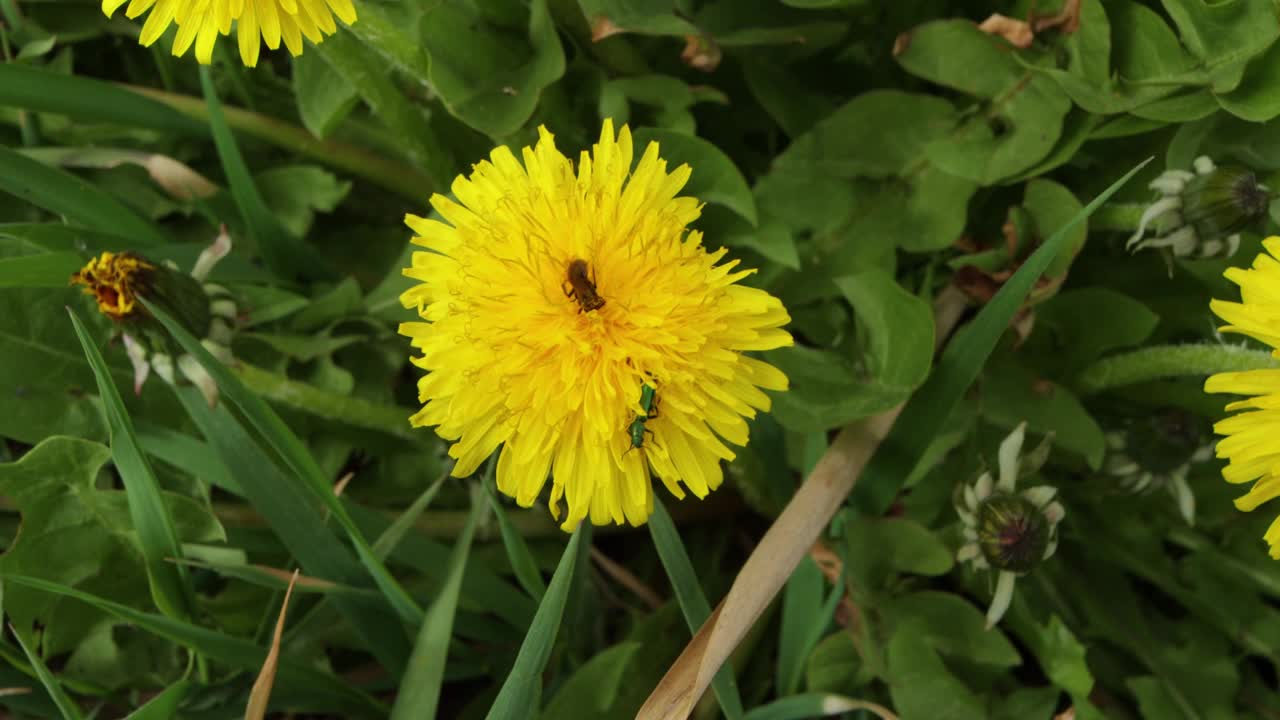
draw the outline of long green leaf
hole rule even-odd
[[[319,255],[307,252],[305,245],[286,230],[266,204],[251,175],[230,128],[227,123],[208,68],[201,66],[200,77],[208,107],[209,121],[216,147],[226,175],[229,188],[251,235],[256,242],[265,265],[283,280],[297,277],[323,278],[336,276]]]
[[[23,200],[89,228],[121,237],[138,246],[162,245],[170,241],[154,223],[145,219],[101,189],[66,171],[43,164],[9,148],[0,146],[0,190],[14,195]]]
[[[130,515],[146,565],[153,598],[159,610],[172,617],[187,618],[194,603],[191,586],[184,566],[168,561],[183,558],[181,541],[153,470],[141,449],[131,420],[105,361],[91,336],[74,310],[68,307],[68,313],[95,377],[108,421],[113,461],[124,484]]]
[[[185,680],[180,680],[170,686],[124,718],[124,720],[169,720],[180,716],[177,709],[192,687],[191,683]]]
[[[61,114],[93,121],[179,133],[191,136],[209,137],[207,126],[161,103],[112,84],[72,74],[58,73],[22,63],[0,63],[0,104],[31,110]]]
[[[60,584],[29,576],[9,575],[5,580],[83,602],[151,633],[235,668],[255,673],[260,669],[267,654],[267,649],[249,641],[161,615],[145,612]],[[305,701],[310,708],[361,715],[385,711],[376,700],[330,674],[318,671],[304,664],[282,658],[277,675],[278,688],[287,686],[294,703]]]
[[[497,518],[505,550],[517,580],[527,593],[536,601],[541,601],[546,591],[546,586],[537,563],[524,539],[511,523],[494,490],[494,486],[486,481],[485,488],[488,501]]]
[[[84,264],[79,254],[68,252],[55,252],[53,253],[41,253],[11,258],[0,259],[0,288],[62,288],[67,286],[70,276]]]
[[[710,616],[711,609],[686,550],[674,524],[660,499],[654,498],[654,507],[648,525],[653,542],[691,633],[696,633]],[[730,720],[743,718],[744,709],[731,663],[726,662],[717,672],[712,681],[712,688],[724,714]]]
[[[27,657],[38,678],[58,708],[64,720],[82,720],[83,716],[75,703],[66,693],[57,679],[34,650],[18,628],[11,626],[12,633]]]
[[[391,714],[391,720],[434,720],[437,712],[462,581],[476,527],[488,506],[481,497],[483,489],[472,487],[472,510],[467,523],[455,544],[451,557],[446,581],[427,612],[407,669],[401,680],[399,692]]]
[[[829,694],[810,693],[783,698],[772,703],[754,708],[745,716],[746,720],[809,720],[820,717],[845,714],[860,710],[865,711],[883,720],[894,720],[897,716],[884,707],[877,704]]]
[[[516,660],[485,720],[523,720],[535,714],[539,703],[541,675],[549,659],[561,621],[577,564],[584,553],[584,536],[590,532],[589,525],[583,522],[574,532],[562,555],[547,592],[540,604],[519,651]]]
[[[416,521],[428,507],[447,479],[447,473],[431,485],[404,511],[398,515],[384,531],[377,537],[372,546],[374,552],[380,560],[385,560],[399,545],[409,531],[413,528]]]
[[[390,573],[374,551],[334,492],[319,466],[303,444],[265,401],[244,387],[232,373],[167,313],[143,298],[144,305],[165,327],[183,349],[194,357],[214,379],[224,396],[237,406],[266,442],[285,462],[312,495],[323,502],[349,536],[361,561],[393,607],[407,623],[416,626],[422,622],[423,611]]]
[[[976,379],[1009,324],[1038,279],[1064,249],[1072,231],[1148,163],[1148,159],[1124,175],[1056,231],[1031,255],[969,324],[949,342],[933,372],[907,403],[888,436],[880,445],[862,472],[851,498],[853,504],[869,514],[880,515],[891,505],[905,479],[910,475],[953,409]]]
[[[195,424],[208,441],[225,467],[222,472],[237,479],[245,497],[263,516],[275,534],[308,575],[357,586],[366,580],[358,561],[325,522],[313,496],[283,472],[223,405],[212,410],[194,387],[177,388],[177,395]],[[404,668],[410,651],[409,641],[396,617],[388,613],[386,602],[347,596],[334,596],[332,601],[348,620],[373,654],[391,671],[398,672]]]

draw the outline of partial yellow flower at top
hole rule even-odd
[[[141,33],[140,44],[150,47],[175,21],[179,29],[171,51],[176,56],[183,56],[194,43],[197,60],[202,64],[209,64],[217,37],[230,35],[233,20],[236,24],[241,57],[246,66],[256,66],[262,40],[272,49],[278,49],[282,39],[290,54],[297,56],[303,53],[302,37],[318,44],[337,31],[334,15],[348,25],[357,21],[356,11],[350,0],[102,0],[102,10],[109,17],[127,1],[126,16],[132,19],[150,11]]]
[[[1235,501],[1241,511],[1251,511],[1264,502],[1280,495],[1280,369],[1260,369],[1247,371],[1220,373],[1207,378],[1205,392],[1249,395],[1253,397],[1228,404],[1227,411],[1244,411],[1215,424],[1215,432],[1226,437],[1217,443],[1217,456],[1229,461],[1222,474],[1229,483],[1254,483],[1248,492]],[[1251,269],[1229,268],[1224,275],[1241,287],[1242,303],[1217,300],[1211,302],[1212,311],[1230,324],[1221,330],[1248,335],[1276,349],[1272,354],[1280,358],[1280,291],[1280,237],[1270,237],[1263,243],[1268,252],[1257,255]],[[1273,558],[1280,559],[1280,517],[1264,534]]]
[[[781,328],[791,319],[780,301],[765,291],[736,284],[754,271],[733,271],[737,261],[722,263],[726,250],[706,251],[701,234],[686,227],[701,214],[698,200],[677,196],[692,172],[682,165],[669,173],[656,143],[650,143],[633,171],[632,137],[625,124],[616,138],[612,121],[605,121],[599,142],[575,164],[557,150],[552,135],[543,127],[536,148],[524,148],[520,159],[505,145],[452,184],[455,201],[437,194],[430,200],[445,222],[407,216],[416,243],[429,251],[415,253],[406,275],[420,282],[400,297],[427,322],[404,323],[400,330],[422,354],[412,361],[427,372],[418,383],[423,408],[410,419],[414,426],[433,426],[451,445],[455,477],[468,476],[501,445],[496,472],[498,488],[526,508],[532,505],[551,474],[550,506],[558,519],[562,497],[568,507],[561,527],[570,531],[588,516],[593,524],[644,524],[653,509],[651,468],[675,496],[684,497],[680,483],[701,498],[722,483],[721,461],[735,457],[725,442],[741,446],[749,440],[746,419],[770,408],[770,397],[761,390],[786,390],[787,378],[773,366],[742,354],[792,345],[792,337]]]

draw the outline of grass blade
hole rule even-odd
[[[660,499],[654,498],[654,508],[648,524],[653,542],[691,632],[696,632],[710,616],[711,610],[680,536]],[[744,711],[735,675],[730,664],[726,662],[717,672],[711,684],[725,716],[731,720],[742,718]]]
[[[66,693],[57,679],[30,645],[17,628],[11,625],[10,629],[47,692],[56,705],[64,720],[82,720],[83,716],[75,703]]]
[[[89,228],[108,229],[110,233],[128,241],[137,246],[165,245],[169,240],[155,224],[145,219],[101,189],[66,171],[43,164],[9,148],[0,146],[0,191],[7,192],[23,200]]]
[[[824,577],[812,558],[804,558],[786,583],[783,595],[776,682],[779,696],[793,695],[797,690],[809,649],[806,645],[809,637],[813,634],[811,627],[815,624],[821,624],[824,629],[828,618],[819,617],[822,601]]]
[[[191,683],[185,680],[180,680],[172,685],[127,716],[122,720],[168,720],[179,717],[178,708],[192,687]]]
[[[307,574],[350,585],[365,581],[365,576],[357,560],[324,521],[313,497],[285,474],[240,425],[225,407],[211,409],[195,387],[177,388],[177,395],[195,424],[208,441],[231,477],[252,479],[239,484],[245,497],[263,516],[273,531]],[[388,616],[386,603],[380,597],[377,601],[338,595],[331,598],[370,650],[389,671],[399,672],[405,667],[410,649],[408,639],[395,616]]]
[[[238,407],[268,445],[279,455],[313,495],[322,501],[349,536],[361,561],[396,611],[409,625],[418,626],[423,620],[423,611],[389,572],[358,528],[324,476],[323,472],[302,443],[265,401],[244,387],[232,373],[167,313],[144,299],[143,304],[166,328],[182,348],[196,359],[214,379],[225,397]]]
[[[191,587],[184,567],[168,560],[183,558],[180,538],[151,466],[141,449],[131,420],[105,361],[89,333],[73,309],[67,309],[97,383],[110,430],[112,458],[124,484],[131,519],[145,560],[153,598],[158,608],[168,616],[187,618],[193,603]]]
[[[491,484],[487,480],[484,485],[489,504],[497,518],[505,550],[517,580],[525,591],[536,601],[541,602],[546,592],[546,586],[537,563],[523,538],[510,522]]]
[[[245,715],[245,720],[263,720],[266,714],[279,663],[280,646],[290,600],[299,572],[295,570],[286,590],[274,630],[271,645],[261,670],[251,689]]]
[[[67,286],[69,277],[84,264],[80,255],[72,252],[55,252],[28,255],[0,260],[0,288],[63,288]]]
[[[905,479],[909,476],[952,410],[980,373],[987,359],[1035,283],[1062,251],[1073,229],[1109,198],[1148,163],[1149,158],[1115,182],[1061,227],[1030,256],[982,309],[969,325],[958,332],[945,349],[935,369],[907,403],[887,437],[867,464],[852,494],[852,503],[869,514],[880,515],[891,505]]]
[[[588,523],[582,523],[574,532],[563,553],[545,596],[540,604],[523,642],[514,664],[485,720],[523,720],[533,715],[539,703],[541,675],[550,656],[561,621],[576,568],[589,542],[582,537],[590,532]]]
[[[406,535],[414,526],[417,520],[434,499],[448,477],[447,473],[430,486],[403,512],[398,515],[373,543],[373,551],[380,560],[385,560],[399,545]]]
[[[487,506],[480,496],[483,490],[473,485],[472,492],[472,509],[467,523],[457,541],[450,559],[447,579],[428,611],[421,627],[409,665],[401,680],[399,694],[391,712],[391,720],[432,720],[436,717],[462,581],[476,527]]]
[[[165,616],[141,611],[64,585],[29,576],[9,575],[5,580],[83,602],[158,636],[188,648],[202,655],[242,670],[255,672],[262,667],[268,651],[255,643]],[[283,685],[287,684],[294,703],[305,702],[309,708],[331,712],[346,712],[361,716],[385,711],[376,700],[336,677],[284,658],[279,664],[277,679]]]
[[[72,74],[64,74],[21,63],[0,63],[0,104],[37,111],[62,114],[99,123],[103,122],[194,136],[209,137],[207,126],[159,102],[108,83]]]
[[[746,715],[746,720],[808,720],[815,718],[843,714],[861,710],[883,720],[898,720],[897,716],[888,709],[875,703],[857,700],[837,695],[811,693],[787,697],[766,705],[754,708]]]
[[[267,206],[256,186],[225,117],[208,68],[201,65],[200,76],[208,108],[209,123],[230,190],[251,235],[256,242],[265,265],[279,277],[290,280],[300,275],[316,278],[333,277],[333,273],[318,254],[309,252],[304,244],[287,231]]]

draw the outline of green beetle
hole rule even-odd
[[[629,430],[631,445],[632,449],[639,449],[643,447],[645,433],[650,431],[646,429],[645,425],[648,419],[657,417],[656,400],[656,389],[647,384],[642,384],[640,403],[646,414],[642,415],[637,415],[630,425]]]

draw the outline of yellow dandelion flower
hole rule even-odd
[[[1264,502],[1280,495],[1280,369],[1262,369],[1249,371],[1220,373],[1207,378],[1205,392],[1249,395],[1253,397],[1228,404],[1227,411],[1244,411],[1215,424],[1215,432],[1226,437],[1217,443],[1217,456],[1229,460],[1223,472],[1225,481],[1232,483],[1254,483],[1249,491],[1234,502],[1241,511],[1251,511]],[[1212,311],[1228,323],[1222,330],[1250,336],[1276,349],[1272,354],[1280,358],[1280,260],[1280,237],[1270,237],[1264,243],[1267,253],[1258,254],[1251,269],[1229,268],[1224,275],[1241,288],[1242,303],[1215,300],[1210,303]],[[1264,535],[1273,558],[1280,559],[1280,518],[1276,519]]]
[[[99,311],[115,320],[122,320],[131,315],[137,307],[137,296],[149,283],[149,278],[156,267],[135,254],[104,252],[90,260],[83,268],[72,275],[70,283],[86,285],[84,292],[95,297]]]
[[[699,232],[686,230],[702,208],[695,198],[677,196],[692,172],[684,164],[669,173],[656,143],[650,143],[632,172],[633,148],[627,125],[616,135],[611,121],[605,121],[599,142],[573,166],[544,127],[535,148],[524,148],[520,159],[505,145],[452,184],[455,200],[436,194],[430,202],[445,222],[408,215],[414,243],[429,250],[415,253],[406,275],[420,282],[400,297],[427,322],[404,323],[400,330],[422,354],[412,361],[427,372],[418,383],[423,408],[410,419],[414,426],[431,426],[451,444],[455,477],[468,476],[501,445],[497,468],[497,487],[526,508],[533,504],[551,474],[550,506],[558,519],[562,497],[568,505],[562,527],[569,531],[588,516],[593,524],[643,524],[652,510],[651,468],[674,496],[683,497],[681,483],[700,499],[722,483],[721,461],[735,457],[725,442],[741,446],[749,440],[746,419],[770,408],[770,397],[761,390],[786,390],[787,378],[773,366],[744,354],[793,344],[783,326],[791,319],[780,301],[764,291],[736,284],[754,271],[733,271],[737,261],[722,263],[726,250],[706,251]]]
[[[197,60],[202,64],[210,64],[217,36],[228,36],[235,21],[241,57],[246,66],[256,66],[262,40],[272,50],[278,49],[282,41],[293,56],[302,55],[304,37],[314,43],[321,43],[325,37],[338,31],[334,16],[347,24],[356,23],[357,15],[351,0],[129,0],[126,16],[133,19],[151,11],[141,31],[140,44],[150,47],[174,22],[179,27],[172,49],[174,56],[183,56],[194,43]],[[102,10],[110,18],[127,0],[102,0]]]

